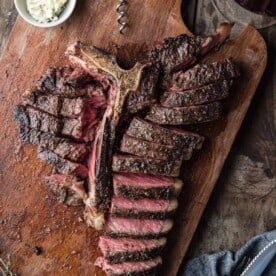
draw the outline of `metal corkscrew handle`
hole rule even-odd
[[[124,30],[127,26],[127,22],[125,20],[126,12],[123,8],[127,3],[127,1],[125,0],[120,0],[116,6],[116,11],[119,15],[117,19],[117,23],[118,22],[120,26],[119,31],[122,34],[124,34]]]

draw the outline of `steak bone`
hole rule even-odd
[[[149,65],[137,63],[131,70],[124,70],[117,64],[116,57],[101,50],[93,46],[89,46],[84,44],[79,44],[81,53],[87,64],[91,64],[91,68],[97,68],[110,75],[109,79],[112,79],[113,85],[116,85],[116,91],[111,89],[109,94],[108,105],[96,135],[94,145],[89,163],[89,197],[86,204],[87,205],[85,215],[88,225],[98,229],[102,229],[104,224],[104,212],[109,208],[111,197],[111,164],[113,148],[115,140],[117,126],[118,126],[124,103],[129,93],[138,90],[139,85],[144,68]]]

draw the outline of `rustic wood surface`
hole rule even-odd
[[[271,230],[276,229],[276,113],[276,25],[271,27],[259,30],[267,43],[268,49],[268,65],[244,122],[222,171],[220,178],[214,190],[188,251],[185,261],[201,254],[224,250],[236,250],[254,235]],[[222,17],[218,14],[209,0],[191,0],[188,7],[184,7],[191,13],[188,26],[194,33],[201,34],[214,30],[218,22],[224,21]],[[244,26],[236,24],[234,28],[234,33],[239,33]]]
[[[95,233],[91,230],[86,229],[81,221],[81,210],[77,210],[72,214],[70,207],[69,209],[54,203],[40,183],[37,183],[37,187],[30,186],[27,190],[22,187],[18,186],[12,195],[9,195],[5,203],[13,207],[8,215],[0,210],[1,219],[3,226],[1,228],[6,230],[6,237],[0,236],[0,252],[7,253],[7,247],[15,256],[15,262],[21,263],[21,271],[30,275],[37,275],[42,271],[50,273],[53,268],[60,270],[61,274],[68,272],[72,273],[93,273],[93,271],[86,269],[86,262],[92,267],[94,256],[90,249],[83,251],[83,245],[95,246]],[[256,228],[256,232],[268,229],[270,224],[273,228],[273,216],[270,216],[270,223],[267,214],[272,212],[273,197],[273,193],[269,193],[275,184],[273,177],[275,162],[268,167],[262,160],[267,161],[267,157],[263,154],[261,162],[255,162],[255,160],[239,153],[239,148],[236,146],[233,150],[223,174],[226,181],[220,180],[219,192],[216,191],[216,197],[212,199],[210,208],[208,207],[203,222],[198,231],[196,237],[189,253],[189,257],[204,252],[223,248],[234,248],[240,245]],[[246,186],[245,178],[250,183],[257,180],[261,183],[264,177],[270,178],[271,182],[265,182],[262,189],[253,184],[253,189],[250,190],[250,196],[257,193],[258,203],[261,196],[265,200],[270,199],[270,206],[269,201],[265,203],[266,208],[255,209],[255,217],[244,210],[248,206],[253,205],[247,195],[240,192],[245,190]],[[15,13],[10,0],[0,4],[1,10],[1,33],[4,39],[1,40],[1,47],[5,44],[11,26],[13,25]],[[30,156],[30,152],[35,157],[35,150],[31,147],[25,147],[21,149],[14,146],[13,150],[21,155],[20,157],[26,167],[32,162],[38,164],[35,170],[36,178],[46,167],[43,163],[39,161],[34,157]],[[45,64],[39,64],[36,68],[36,72],[25,72],[24,78],[31,75],[27,83],[23,78],[22,83],[16,87],[17,93],[32,83],[42,72]],[[31,190],[33,194],[28,204],[37,205],[37,211],[29,212],[29,208],[23,208],[18,201],[25,194],[30,193]],[[47,59],[47,65],[53,65],[62,58],[63,50],[61,46],[52,57]],[[245,134],[247,138],[237,138],[244,141],[242,145],[250,150],[255,144],[254,135],[249,137],[246,129]],[[31,249],[36,245],[40,245],[44,242],[43,247],[45,251],[42,256],[35,256]],[[41,269],[36,271],[24,261],[24,255],[28,256],[35,265],[43,261],[43,266],[35,269]],[[76,37],[81,38],[89,29],[93,30],[93,24],[87,24],[81,34],[73,33]],[[105,39],[110,35],[114,41],[120,44],[120,39],[115,39],[115,28],[114,31],[103,36],[100,38]],[[274,140],[271,140],[270,151],[265,152],[264,154],[268,153],[275,157],[275,145]],[[40,216],[44,216],[46,224],[42,225],[36,224],[35,220]],[[168,22],[173,25],[178,21],[176,12],[170,18]],[[23,33],[28,26],[20,20],[18,26]],[[262,213],[262,218],[266,218],[268,224],[259,225],[260,213]],[[236,240],[231,239],[226,242],[224,239],[226,230],[228,230],[229,237],[235,236]],[[159,38],[160,33],[153,36],[146,37],[147,40],[155,41]],[[257,114],[251,113],[248,117],[255,122]],[[76,224],[74,228],[76,232],[66,226],[72,222]],[[259,142],[259,152],[265,147],[266,143]],[[50,50],[56,49],[52,46],[52,41],[46,41]],[[50,240],[56,240],[61,243],[50,246]],[[58,217],[63,219],[60,223],[55,222],[53,217]],[[13,133],[11,144],[16,145],[15,136]],[[229,229],[225,229],[225,221],[228,218],[229,225]],[[83,258],[81,264],[76,271],[79,258]],[[201,31],[210,33],[211,29],[202,28]],[[179,29],[176,27],[171,35],[176,35]],[[42,197],[46,197],[46,200],[37,197],[37,193],[41,193]],[[199,202],[199,207],[200,213],[203,209],[202,206],[203,202]],[[233,210],[235,213],[234,219],[229,219],[229,215],[233,214]],[[266,132],[262,134],[262,141],[266,139]],[[142,34],[142,29],[135,38],[138,39]],[[24,182],[28,176],[22,172]],[[43,213],[38,211],[45,208],[48,212]],[[236,183],[240,183],[242,179],[242,190]],[[250,221],[251,225],[246,225],[244,220]],[[177,263],[181,261],[181,256],[177,256]],[[82,20],[86,21],[90,16],[85,16]],[[173,1],[167,1],[170,8]],[[12,229],[5,228],[5,225],[12,226]],[[62,241],[67,234],[70,238]],[[233,208],[229,208],[230,203],[234,205]],[[20,62],[12,64],[16,67]],[[32,237],[29,241],[24,237]],[[94,24],[100,24],[94,19]],[[30,62],[35,63],[35,57]],[[181,245],[178,245],[178,250],[181,250]],[[28,222],[32,227],[27,228]],[[263,126],[260,119],[260,127],[264,127]],[[212,209],[215,203],[216,210]],[[25,226],[22,232],[21,225]],[[248,232],[243,235],[239,232]],[[79,235],[82,235],[82,240],[79,239]],[[190,22],[195,22],[192,17]],[[139,47],[134,45],[137,51]],[[235,198],[235,204],[233,204],[233,198]],[[251,232],[244,230],[249,228]],[[61,29],[56,32],[62,33]],[[126,50],[122,56],[127,54]],[[82,8],[79,7],[77,13]],[[21,45],[15,50],[19,50]],[[110,48],[112,46],[108,45],[106,47]],[[18,195],[18,199],[13,195]],[[222,220],[224,224],[219,224]],[[241,225],[236,223],[241,221]],[[166,30],[163,35],[166,36]],[[10,243],[14,245],[9,247]],[[35,216],[30,220],[32,215]],[[35,32],[39,35],[39,31]],[[42,48],[38,47],[38,51]],[[228,187],[223,189],[220,187]],[[266,109],[266,106],[261,110]],[[18,101],[19,97],[15,100]]]

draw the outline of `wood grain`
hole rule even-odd
[[[185,258],[184,264],[190,259],[205,253],[226,250],[236,251],[247,241],[255,235],[271,230],[276,229],[276,119],[276,83],[276,26],[259,30],[267,44],[268,52],[268,63],[265,71],[240,130],[236,138],[214,190],[198,226]],[[196,0],[197,4],[194,27],[189,26],[196,34],[203,34],[216,28],[217,22],[224,20],[216,11],[209,0]],[[240,33],[244,25],[236,23],[234,33]]]
[[[41,182],[43,177],[52,169],[36,158],[36,147],[28,146],[21,147],[18,138],[16,126],[12,119],[12,107],[21,100],[21,93],[32,84],[48,66],[61,65],[65,63],[63,52],[69,44],[77,40],[82,40],[118,54],[123,63],[129,66],[134,63],[137,54],[157,41],[165,37],[189,32],[181,20],[180,11],[180,1],[142,1],[134,0],[129,7],[129,12],[132,16],[130,20],[130,28],[125,36],[119,36],[114,9],[115,1],[80,1],[71,19],[60,27],[48,30],[40,29],[30,26],[19,18],[16,22],[1,60],[0,75],[1,100],[0,119],[3,128],[0,134],[1,145],[0,152],[0,251],[0,255],[13,254],[13,269],[21,275],[100,275],[104,274],[92,265],[98,255],[97,244],[99,233],[87,228],[82,220],[82,209],[68,208],[55,202]],[[227,43],[220,52],[210,57],[215,59],[231,55],[241,64],[244,72],[243,77],[235,86],[235,92],[226,105],[227,116],[219,122],[201,126],[196,130],[210,138],[203,151],[196,156],[185,166],[183,172],[186,183],[174,230],[170,237],[172,242],[165,258],[164,275],[175,275],[181,262],[228,153],[263,72],[266,62],[266,50],[263,41],[254,28],[249,27],[234,41]],[[32,250],[35,246],[42,246],[43,254],[37,257]]]

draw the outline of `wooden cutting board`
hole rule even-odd
[[[12,110],[14,105],[21,101],[21,94],[37,80],[47,67],[61,65],[68,62],[63,53],[68,45],[78,40],[90,42],[97,46],[117,53],[122,63],[128,66],[134,63],[138,54],[155,42],[165,37],[189,32],[181,18],[180,12],[181,0],[135,0],[129,1],[130,28],[124,36],[118,34],[117,16],[114,7],[117,1],[106,1],[102,0],[92,1],[78,1],[76,9],[70,20],[58,27],[50,29],[39,29],[31,26],[18,18],[11,34],[5,51],[0,62],[0,97],[1,101],[0,116],[1,128],[0,137],[0,256],[5,259],[7,254],[12,254],[12,270],[22,275],[104,275],[93,264],[99,253],[97,243],[100,233],[86,227],[82,219],[82,208],[70,208],[56,202],[42,183],[42,178],[51,171],[51,167],[36,158],[36,147],[29,145],[22,147],[19,142],[16,125],[12,118]],[[225,101],[225,117],[219,121],[195,127],[194,129],[208,138],[203,150],[195,154],[193,158],[183,166],[184,190],[180,198],[180,206],[175,219],[175,226],[169,237],[169,245],[165,253],[163,275],[176,275],[195,230],[248,108],[266,65],[266,46],[261,36],[253,27],[248,26],[237,38],[226,43],[219,51],[208,56],[208,61],[221,59],[231,56],[242,66],[242,77],[234,84],[231,97]],[[42,254],[37,256],[34,249],[37,245],[43,249]]]

